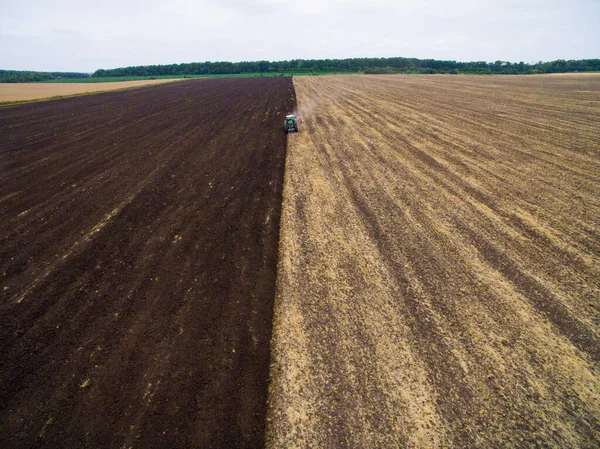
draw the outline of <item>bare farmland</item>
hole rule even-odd
[[[0,103],[11,102],[36,100],[57,97],[71,96],[80,94],[100,92],[152,85],[168,82],[179,81],[176,79],[159,79],[157,80],[144,80],[117,82],[91,83],[13,83],[0,84]]]
[[[286,140],[282,127],[284,114],[295,105],[291,78],[197,80],[126,91],[0,108],[0,448],[123,447],[256,447],[263,446],[272,315]]]
[[[600,125],[600,75],[531,77],[395,76],[295,78],[299,110],[306,115],[305,132],[290,136],[286,166],[272,357],[268,443],[272,448],[301,447],[597,447],[600,440]]]

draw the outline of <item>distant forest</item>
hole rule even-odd
[[[0,70],[0,82],[5,83],[12,83],[35,82],[46,81],[70,78],[81,78],[90,77],[91,75],[86,73],[68,72],[38,72],[26,71],[4,70]]]
[[[136,66],[112,69],[100,69],[92,74],[72,72],[40,72],[5,70],[0,70],[0,82],[5,83],[50,81],[70,78],[143,76],[147,77],[162,76],[259,74],[276,74],[280,73],[291,74],[357,73],[374,74],[529,74],[583,72],[600,71],[600,59],[568,60],[558,60],[549,62],[527,63],[522,62],[514,63],[499,60],[494,62],[464,62],[394,57],[396,58],[362,58],[307,60],[299,59],[286,61],[224,62],[204,62],[163,65]]]
[[[530,64],[522,62],[512,63],[504,61],[488,62],[464,62],[394,57],[396,58],[354,58],[350,59],[296,60],[271,62],[267,61],[247,62],[205,62],[162,65],[138,66],[96,71],[92,76],[97,77],[120,76],[154,76],[177,75],[206,75],[260,73],[318,73],[339,72],[376,74],[409,73],[431,74],[440,73],[461,74],[531,74],[600,71],[600,59],[570,60],[560,60]]]

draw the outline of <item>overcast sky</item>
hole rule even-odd
[[[493,61],[498,60],[534,62],[541,60],[600,58],[600,0],[326,0],[142,0],[61,0],[0,0],[0,69],[91,72],[99,68],[202,61],[278,60],[304,58],[388,57],[397,56],[468,61],[478,60]]]

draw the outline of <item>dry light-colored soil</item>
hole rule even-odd
[[[270,448],[495,447],[598,447],[600,437],[600,76],[528,76],[524,77],[430,76],[363,76],[294,78],[299,110],[307,119],[301,132],[289,136],[281,230],[279,268],[273,339],[267,443]]]
[[[100,92],[135,87],[158,84],[168,82],[179,81],[176,79],[159,79],[155,80],[144,80],[115,82],[93,83],[10,83],[0,84],[0,103],[23,101],[29,101],[57,97],[70,96],[88,93]]]

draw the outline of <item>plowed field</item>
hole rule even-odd
[[[273,362],[267,443],[271,448],[494,447],[599,447],[600,431],[600,75],[524,77],[422,76],[355,76],[294,79],[299,108],[307,120],[301,133],[290,136],[285,177],[278,282],[272,350]]]
[[[4,448],[237,447],[257,447],[263,444],[270,339],[286,139],[282,129],[283,115],[295,104],[291,78],[201,80],[0,109],[0,446]]]

